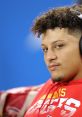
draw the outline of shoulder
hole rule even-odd
[[[17,108],[17,110],[23,109],[24,111],[24,106],[26,110],[27,107],[28,109],[28,107],[31,103],[34,98],[37,94],[43,85],[42,83],[42,85],[30,86],[26,87],[22,87],[14,88],[1,92],[0,93],[0,107],[1,117],[4,111],[4,113],[10,113],[8,112],[12,110],[9,109],[11,109],[15,110],[12,108]],[[25,103],[27,103],[27,106],[25,107]],[[13,117],[13,113],[14,113],[13,111],[12,115]]]

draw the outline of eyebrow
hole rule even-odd
[[[58,40],[51,43],[53,45],[58,42],[63,42],[65,40]],[[41,46],[46,46],[46,45],[42,43]]]

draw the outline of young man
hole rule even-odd
[[[47,81],[38,94],[34,100],[30,107],[27,111],[24,117],[82,117],[82,93],[81,95],[82,87],[82,6],[80,5],[74,5],[76,6],[57,8],[58,9],[53,9],[44,14],[38,18],[37,18],[35,23],[32,29],[33,32],[39,36],[41,35],[42,37],[42,47],[44,54],[44,59],[49,71],[51,74],[51,79]]]

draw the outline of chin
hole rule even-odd
[[[59,77],[52,78],[52,81],[55,82],[61,82],[62,80],[62,78],[60,77]]]
[[[65,75],[64,74],[58,75],[60,74],[55,75],[57,74],[53,74],[52,77],[52,81],[55,82],[63,82],[65,79]]]
[[[74,79],[72,78],[74,77],[68,78],[67,78],[63,76],[58,76],[60,77],[52,77],[51,81],[52,80],[54,82],[68,82]]]

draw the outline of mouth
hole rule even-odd
[[[48,68],[50,71],[54,71],[58,69],[60,65],[61,64],[51,64],[53,65],[49,65]]]

